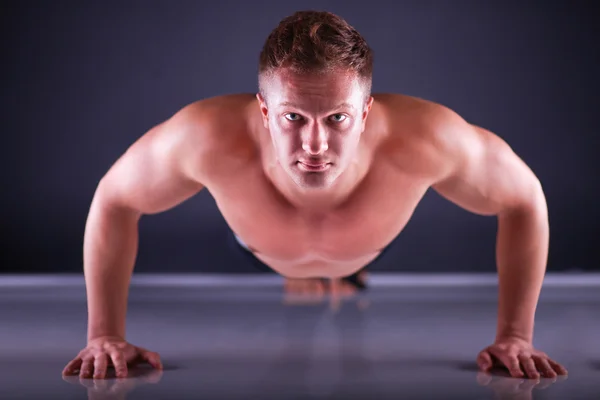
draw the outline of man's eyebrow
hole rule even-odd
[[[332,110],[336,110],[344,108],[354,109],[355,108],[352,104],[345,102],[343,102],[332,108]],[[289,102],[286,101],[279,104],[279,107],[291,107],[299,109],[303,109],[301,107],[296,104]]]

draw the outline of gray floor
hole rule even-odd
[[[302,304],[283,295],[280,277],[271,276],[247,277],[135,277],[131,289],[128,319],[128,338],[131,343],[159,352],[166,367],[161,373],[143,367],[132,371],[135,377],[119,380],[81,380],[77,377],[62,379],[61,369],[85,345],[86,329],[85,291],[81,277],[34,278],[0,277],[0,361],[0,399],[232,399],[236,398],[279,399],[399,399],[581,399],[600,398],[600,280],[598,276],[553,276],[547,280],[537,312],[535,345],[566,366],[570,373],[567,379],[532,381],[508,378],[502,371],[487,374],[477,373],[475,355],[493,340],[495,327],[496,288],[493,277],[462,276],[425,278],[396,275],[373,275],[369,292],[345,299],[337,305],[326,299],[316,304]]]

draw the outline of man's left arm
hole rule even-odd
[[[489,131],[470,124],[452,112],[440,119],[435,135],[439,138],[445,161],[443,174],[431,187],[448,200],[469,211],[477,214],[498,217],[498,227],[496,245],[496,259],[499,289],[498,320],[495,344],[481,352],[477,360],[481,368],[487,370],[495,363],[501,363],[515,376],[538,377],[538,370],[548,377],[567,372],[563,367],[532,347],[535,313],[547,264],[549,241],[549,227],[547,205],[541,183],[532,171],[501,138]]]

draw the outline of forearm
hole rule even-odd
[[[97,194],[92,203],[86,224],[84,240],[84,272],[86,285],[88,309],[88,341],[99,336],[117,336],[124,339],[128,292],[137,253],[138,243],[138,214],[126,209],[117,207],[104,200]]]
[[[533,341],[534,317],[546,269],[549,241],[549,229],[547,209],[544,196],[540,188],[534,199],[522,208],[499,214],[496,252],[499,283],[499,299],[497,337],[519,337],[529,342]]]

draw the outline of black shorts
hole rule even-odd
[[[260,260],[250,251],[241,245],[236,238],[233,232],[229,230],[227,239],[228,245],[233,251],[237,259],[241,262],[247,263],[253,266],[255,270],[261,273],[278,273]],[[383,256],[388,250],[390,246],[388,246],[382,250],[382,251],[374,260],[357,272],[342,279],[352,284],[361,290],[366,289],[366,285],[358,279],[358,274],[362,271],[366,270],[383,257]]]

